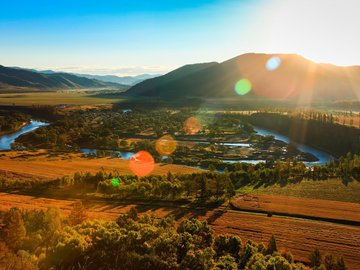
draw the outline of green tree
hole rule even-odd
[[[214,268],[212,269],[221,270],[237,270],[238,268],[237,264],[235,260],[232,256],[228,255],[226,255],[221,257],[220,257],[218,261],[216,263]]]
[[[228,254],[235,258],[237,258],[241,249],[241,240],[239,237],[235,236],[228,236],[220,235],[215,238],[214,245],[214,249],[218,257]]]

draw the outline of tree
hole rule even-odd
[[[226,256],[222,256],[217,262],[214,269],[219,270],[217,269],[232,270],[237,270],[238,268],[237,264],[235,260],[232,256],[228,255],[224,255]]]
[[[21,256],[21,252],[17,255],[10,250],[9,249],[5,244],[1,243],[0,244],[0,269],[22,270],[37,270],[38,268],[34,266],[28,258],[28,257]]]
[[[210,172],[211,171],[215,171],[216,169],[214,165],[215,164],[210,164],[209,167]]]
[[[138,220],[138,212],[136,208],[137,207],[134,207],[130,208],[130,209],[127,214],[129,218],[135,221]]]
[[[310,266],[315,267],[319,267],[321,265],[322,257],[319,249],[317,247],[310,255],[309,257],[310,261]]]
[[[87,217],[86,210],[81,201],[78,201],[74,203],[73,208],[69,216],[69,220],[71,225],[75,225],[80,224],[87,219]]]
[[[337,260],[336,267],[337,265],[337,270],[345,270],[347,269],[344,261],[343,256],[341,256],[337,258]]]
[[[169,164],[173,164],[174,161],[172,157],[168,157],[166,160],[166,163]]]
[[[228,254],[230,254],[232,257],[237,258],[241,249],[241,245],[242,243],[240,238],[236,236],[228,236],[220,235],[215,238],[214,247],[215,252],[218,257]]]
[[[332,254],[326,254],[324,258],[324,263],[326,270],[336,270],[336,261]]]
[[[345,270],[347,269],[343,258],[342,256],[336,256],[336,257],[331,254],[327,254],[324,258],[324,263],[326,270]]]
[[[208,193],[207,186],[207,180],[205,175],[203,175],[202,177],[201,175],[200,182],[200,199],[205,201]]]
[[[276,240],[274,235],[272,235],[269,241],[266,253],[271,255],[272,254],[277,251],[277,247]]]
[[[4,229],[4,238],[5,242],[9,248],[16,250],[18,250],[21,246],[26,236],[26,230],[22,216],[20,210],[17,208],[11,208],[10,210],[4,219],[5,228]]]

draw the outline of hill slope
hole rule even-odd
[[[124,86],[117,84],[104,82],[86,78],[66,73],[60,73],[46,74],[38,72],[16,68],[11,68],[5,67],[0,65],[0,90],[14,89],[15,90],[46,90],[69,89],[94,88],[106,88],[110,87],[119,89],[124,89]]]
[[[186,96],[201,97],[233,98],[238,96],[234,90],[235,84],[241,79],[245,78],[252,84],[252,90],[245,96],[252,97],[263,97],[273,99],[286,99],[297,100],[303,103],[307,103],[313,100],[324,100],[328,101],[339,100],[350,100],[357,99],[360,92],[360,67],[342,67],[326,64],[317,64],[297,55],[280,54],[276,55],[264,54],[245,54],[221,63],[198,64],[185,66],[159,77],[144,81],[130,88],[126,94],[158,97],[177,98]],[[281,62],[278,68],[271,70],[266,69],[267,61],[273,57],[278,57]]]

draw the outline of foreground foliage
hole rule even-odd
[[[57,209],[49,209],[45,212],[41,210],[35,210],[27,212],[14,208],[2,215],[3,225],[1,232],[1,239],[4,243],[0,243],[0,267],[7,269],[162,269],[308,269],[346,269],[343,259],[328,255],[323,259],[317,250],[312,254],[309,266],[294,262],[292,255],[288,252],[278,252],[275,237],[272,236],[267,247],[252,241],[243,242],[238,236],[224,235],[215,235],[209,225],[196,219],[184,220],[177,226],[171,217],[160,219],[148,215],[138,216],[136,209],[132,209],[126,214],[120,215],[116,221],[90,220],[83,220],[83,208],[77,202],[69,218],[61,219]],[[15,240],[14,235],[19,235]]]

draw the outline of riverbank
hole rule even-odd
[[[24,124],[21,128],[14,132],[10,133],[9,134],[0,136],[0,151],[7,150],[11,150],[11,146],[15,141],[18,137],[22,135],[37,129],[38,128],[48,125],[48,123],[43,122],[34,120],[30,120],[29,122]]]
[[[327,164],[331,157],[326,153],[311,147],[305,145],[295,144],[296,148],[289,152],[287,146],[289,142],[288,138],[272,131],[254,127],[254,129],[259,137],[253,141],[248,138],[234,135],[217,138],[206,138],[200,135],[188,136],[177,136],[178,149],[172,157],[178,164],[198,167],[202,161],[211,159],[226,163],[247,162],[255,163],[267,160],[280,160],[285,161],[291,159],[295,159],[300,162],[304,162],[306,166]],[[13,142],[20,136],[48,124],[40,121],[31,120],[30,122],[26,123],[16,132],[6,135],[0,136],[0,150],[10,150]],[[105,151],[111,152],[123,159],[129,159],[136,151],[132,149],[128,151],[102,149]],[[155,140],[154,136],[133,135],[130,139],[130,134],[122,134],[120,137],[124,140],[123,135],[130,141],[149,139]],[[95,154],[100,150],[87,147],[83,153],[90,154]],[[179,151],[179,146],[185,146],[190,148],[184,152]],[[198,160],[195,165],[188,156],[190,152],[192,158]],[[263,139],[260,137],[273,136],[272,140]],[[41,148],[48,148],[43,146],[37,146]],[[68,150],[72,150],[70,145]]]
[[[30,123],[30,121],[25,122],[21,123],[21,125],[20,125],[14,129],[6,131],[2,131],[2,133],[0,130],[0,136],[9,135],[18,131],[22,128]]]

